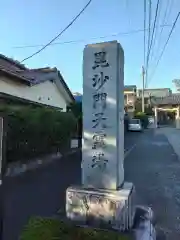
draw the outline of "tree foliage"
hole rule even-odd
[[[135,118],[140,119],[141,123],[144,128],[148,128],[147,127],[149,123],[147,114],[142,112],[139,112],[135,114]]]
[[[76,120],[72,113],[66,113],[51,109],[47,108],[35,108],[26,106],[17,110],[7,107],[1,108],[0,111],[6,114],[8,123],[7,134],[7,142],[6,146],[7,152],[7,158],[8,162],[24,159],[25,160],[32,157],[51,152],[60,150],[60,151],[68,145],[72,136],[75,134],[76,128]]]
[[[78,137],[80,138],[82,137],[82,133],[83,119],[82,106],[82,102],[74,102],[74,103],[70,105],[69,110],[75,117],[77,120],[77,127]]]

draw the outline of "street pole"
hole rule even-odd
[[[146,111],[145,110],[144,101],[144,95],[145,81],[145,73],[144,66],[142,66],[142,82],[143,80],[142,85],[142,112]]]

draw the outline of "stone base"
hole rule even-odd
[[[180,118],[177,118],[176,121],[176,128],[179,129],[180,129]]]
[[[92,189],[80,187],[69,187],[66,191],[66,217],[71,220],[81,225],[88,225],[93,227],[102,228],[110,228],[115,229],[120,231],[124,231],[128,230],[132,228],[134,216],[135,208],[135,189],[132,183],[125,182],[123,187],[118,190]]]

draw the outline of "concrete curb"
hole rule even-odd
[[[138,240],[156,240],[156,232],[155,228],[153,224],[153,220],[154,216],[152,209],[148,207],[146,207],[140,206],[136,208],[136,214],[137,212],[136,219],[136,224],[134,232],[135,232],[135,239]]]
[[[10,164],[7,168],[7,170],[5,176],[8,177],[14,177],[24,173],[31,170],[37,169],[48,164],[53,162],[65,156],[67,156],[77,152],[81,150],[79,148],[77,149],[73,149],[65,154],[63,154],[59,152],[53,154],[47,155],[45,157],[34,159],[30,161],[27,163],[22,163],[18,162],[13,164]]]

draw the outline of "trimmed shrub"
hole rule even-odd
[[[149,123],[148,118],[149,117],[145,114],[147,113],[139,112],[137,113],[136,114],[134,118],[139,119],[140,119],[143,127],[146,128],[147,128]]]
[[[28,224],[24,229],[20,238],[20,240],[60,240],[58,239],[70,240],[74,239],[79,240],[128,240],[132,239],[132,237],[128,236],[128,234],[122,234],[118,232],[113,231],[109,231],[97,230],[91,228],[87,228],[77,227],[73,225],[65,223],[56,219],[51,218],[47,218],[35,217],[36,218],[31,218]]]
[[[8,123],[7,136],[7,161],[11,162],[19,160],[25,160],[42,155],[48,153],[61,150],[70,146],[70,141],[72,136],[75,135],[76,127],[77,123],[75,118],[72,113],[61,112],[47,108],[42,108],[24,107],[18,110],[12,109],[9,107],[5,107],[7,108],[0,109],[0,111],[6,114]]]

